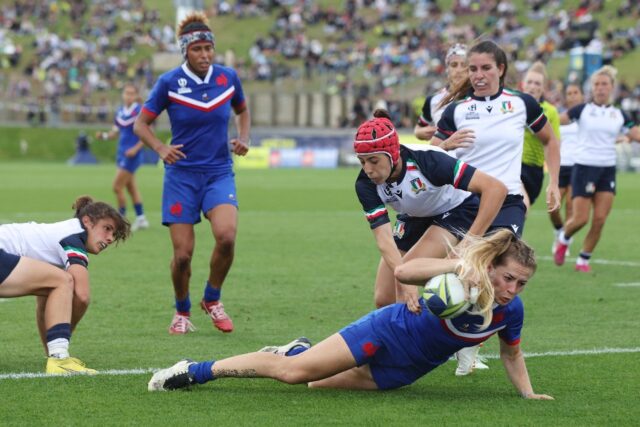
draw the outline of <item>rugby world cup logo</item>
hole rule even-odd
[[[179,87],[177,92],[180,94],[187,93],[191,93],[191,89],[187,87],[187,79],[183,78],[179,78],[177,82],[180,87]]]

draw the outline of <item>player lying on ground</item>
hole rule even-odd
[[[94,202],[90,197],[84,196],[77,199],[73,207],[76,211],[74,219],[48,224],[28,223],[0,225],[0,298],[10,298],[31,295],[37,296],[37,320],[41,338],[46,347],[48,356],[46,372],[50,374],[95,373],[93,369],[86,368],[81,361],[69,356],[69,343],[72,331],[87,310],[90,296],[87,253],[98,254],[112,243],[126,239],[130,231],[130,225],[114,208],[104,202]]]
[[[456,272],[467,286],[479,288],[478,299],[472,313],[467,312],[454,319],[443,321],[424,306],[419,315],[411,313],[405,304],[393,304],[374,311],[314,346],[303,340],[298,340],[269,352],[254,352],[216,361],[198,363],[188,360],[183,360],[154,374],[148,385],[150,391],[179,389],[225,377],[242,378],[266,377],[290,384],[308,383],[309,387],[335,388],[369,390],[397,388],[411,383],[447,361],[451,355],[462,348],[483,342],[496,332],[501,339],[500,354],[509,378],[522,397],[529,399],[553,399],[547,395],[534,393],[519,344],[523,318],[523,304],[518,296],[535,270],[536,266],[533,250],[507,230],[501,230],[490,236],[479,239],[460,249],[459,259],[415,259],[397,268],[398,279],[406,283],[424,283],[424,279],[448,272]],[[469,326],[463,333],[462,324]]]

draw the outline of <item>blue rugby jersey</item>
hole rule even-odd
[[[475,171],[473,167],[448,155],[441,150],[413,151],[401,145],[400,155],[403,160],[403,169],[397,181],[377,185],[369,179],[362,169],[355,183],[356,192],[361,203],[366,217],[372,229],[389,222],[389,218],[386,205],[391,205],[396,212],[422,218],[435,216],[451,210],[461,204],[471,193],[466,190]]]
[[[462,100],[453,102],[447,106],[437,126],[436,137],[445,140],[459,129],[473,129],[475,133],[475,141],[470,147],[453,150],[455,156],[501,181],[507,186],[509,194],[521,194],[521,163],[524,141],[525,127],[529,127],[534,134],[540,131],[547,121],[540,104],[530,95],[501,87],[497,94],[489,97],[478,97],[470,94]]]
[[[580,104],[570,109],[567,113],[570,119],[578,124],[578,144],[574,155],[575,163],[583,165],[598,167],[610,167],[616,165],[616,140],[619,134],[625,134],[636,124],[620,109],[611,105],[599,105],[592,102],[585,104]]]
[[[141,111],[141,107],[138,103],[134,103],[128,107],[122,106],[116,111],[114,122],[119,131],[119,135],[118,152],[122,154],[137,144],[139,140],[138,136],[133,132],[133,126],[136,118]]]
[[[486,329],[480,330],[483,320],[482,316],[472,315],[467,312],[453,319],[441,319],[430,312],[425,306],[422,299],[422,311],[418,316],[407,309],[406,304],[395,304],[379,310],[389,309],[393,311],[389,318],[385,320],[385,325],[381,325],[374,322],[374,328],[384,341],[386,335],[393,340],[399,340],[406,353],[411,360],[420,360],[424,358],[434,364],[440,364],[446,362],[450,356],[462,348],[476,345],[487,340],[496,333],[505,342],[510,345],[516,345],[520,343],[521,331],[524,319],[524,308],[518,295],[506,305],[495,305],[491,323]]]
[[[179,67],[160,76],[143,108],[144,113],[156,116],[166,109],[171,123],[172,145],[183,144],[182,150],[187,158],[179,160],[174,165],[164,165],[168,168],[187,168],[192,171],[218,171],[231,170],[232,160],[228,144],[228,124],[232,107],[237,114],[245,110],[245,98],[239,78],[233,69],[217,65],[210,66],[208,74],[202,79],[188,69],[186,63]]]

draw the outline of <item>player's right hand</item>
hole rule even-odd
[[[157,151],[158,154],[163,161],[167,164],[173,164],[182,159],[186,159],[186,155],[180,150],[185,144],[169,145],[165,145],[163,144]]]
[[[445,149],[447,151],[453,150],[459,148],[466,148],[471,146],[475,141],[475,132],[471,129],[460,129],[454,133],[447,139],[441,144],[441,148]]]

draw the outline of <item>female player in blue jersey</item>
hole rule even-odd
[[[481,41],[468,50],[469,77],[456,87],[441,101],[442,105],[448,104],[437,126],[438,130],[430,143],[453,153],[456,157],[498,179],[507,186],[508,192],[501,209],[493,223],[494,227],[507,228],[520,237],[523,232],[526,212],[521,183],[521,170],[525,128],[529,128],[544,146],[544,155],[549,171],[549,184],[545,198],[550,212],[559,207],[558,175],[559,167],[559,143],[538,102],[530,95],[510,90],[503,86],[508,66],[506,53],[493,41]],[[462,350],[458,356],[459,364],[455,374],[465,375],[471,372],[475,363],[477,348]]]
[[[129,234],[129,224],[114,208],[103,202],[94,202],[90,197],[84,196],[77,199],[73,207],[76,211],[74,219],[48,224],[30,223],[4,224],[0,226],[0,298],[9,298],[30,295],[37,296],[37,322],[41,338],[46,348],[48,356],[46,372],[51,374],[96,373],[79,360],[69,356],[69,343],[72,332],[87,310],[90,296],[88,265],[88,254],[98,254],[114,242],[126,239]]]
[[[153,391],[183,388],[221,378],[248,378],[265,377],[291,384],[308,383],[308,387],[371,390],[395,389],[410,384],[444,363],[459,349],[482,342],[497,333],[500,339],[500,354],[508,376],[521,397],[528,399],[551,400],[552,396],[534,393],[520,346],[520,336],[524,321],[523,303],[518,296],[535,271],[536,263],[532,249],[508,231],[501,230],[488,237],[479,239],[461,248],[457,259],[416,259],[399,267],[396,273],[403,282],[424,283],[425,279],[445,272],[457,272],[465,284],[479,288],[478,302],[473,312],[467,312],[454,319],[443,320],[432,314],[425,306],[419,315],[410,312],[405,304],[395,304],[376,310],[312,347],[301,339],[270,352],[254,352],[216,361],[198,363],[188,360],[181,361],[169,368],[155,372],[148,384],[148,390]]]
[[[233,324],[220,300],[221,288],[233,261],[237,226],[237,200],[231,154],[245,155],[249,148],[250,117],[239,78],[233,69],[213,64],[214,52],[214,36],[207,24],[207,17],[201,13],[190,13],[178,26],[178,40],[185,62],[180,66],[160,76],[134,125],[135,132],[143,142],[159,154],[165,165],[162,205],[162,223],[169,227],[173,250],[171,265],[171,276],[175,292],[176,312],[169,328],[170,334],[184,334],[194,329],[190,319],[189,281],[191,274],[191,264],[195,243],[194,224],[200,223],[202,212],[210,223],[215,245],[211,256],[209,274],[200,304],[212,321],[215,327],[224,332],[232,332]],[[172,138],[170,145],[165,145],[154,134],[149,126],[163,110],[167,110],[171,124]],[[237,137],[228,141],[228,123],[232,109],[236,116]]]
[[[116,112],[112,129],[107,132],[98,132],[96,136],[104,141],[119,135],[116,159],[118,169],[112,185],[115,193],[119,211],[122,215],[126,217],[126,206],[125,187],[131,198],[136,214],[136,219],[132,225],[132,231],[149,228],[149,223],[144,214],[144,209],[141,195],[135,179],[135,173],[142,163],[143,149],[144,145],[135,134],[133,130],[135,120],[142,108],[138,102],[139,94],[137,87],[130,83],[126,83],[123,88],[122,97],[123,104]]]
[[[393,270],[403,262],[416,257],[445,257],[450,247],[456,245],[466,234],[478,236],[487,231],[500,208],[506,194],[506,187],[498,180],[448,155],[441,150],[411,150],[399,144],[398,134],[385,110],[375,110],[373,119],[367,121],[358,128],[354,141],[354,149],[362,166],[355,185],[356,192],[381,254],[375,285],[375,303],[377,307],[406,301],[410,309],[420,311],[416,289],[412,287],[405,292],[404,286],[395,283]],[[386,205],[391,206],[399,214],[393,232],[390,223]],[[481,195],[481,200],[472,192]]]
[[[590,228],[585,238],[575,266],[576,271],[591,272],[589,260],[601,236],[602,230],[612,207],[616,189],[616,152],[615,145],[618,137],[622,132],[632,140],[640,141],[640,128],[620,109],[611,104],[616,82],[616,69],[610,66],[604,66],[591,76],[592,101],[586,104],[577,105],[561,115],[561,124],[568,124],[572,121],[578,122],[578,136],[579,144],[576,151],[571,181],[572,195],[572,214],[565,224],[564,231],[560,233],[557,239],[554,260],[557,265],[564,264],[566,252],[571,242],[571,237],[588,223],[592,208],[593,211]]]

